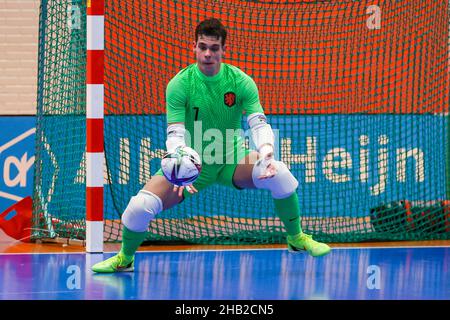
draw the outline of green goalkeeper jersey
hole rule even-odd
[[[214,76],[209,77],[203,74],[195,63],[181,70],[169,83],[166,91],[167,123],[184,122],[187,132],[186,143],[197,151],[201,157],[203,162],[208,164],[217,163],[229,163],[237,149],[243,145],[242,118],[244,112],[248,115],[257,112],[263,113],[263,109],[260,103],[257,86],[252,78],[236,67],[225,63],[221,64],[220,71]]]

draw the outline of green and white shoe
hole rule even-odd
[[[92,271],[99,273],[104,273],[125,272],[130,272],[134,271],[134,258],[128,259],[120,253],[108,259],[98,263],[92,266]]]
[[[300,234],[293,236],[288,235],[287,239],[288,249],[291,252],[308,252],[311,256],[316,257],[324,256],[330,252],[331,248],[327,244],[318,242],[312,239],[312,236],[304,233],[300,233]]]

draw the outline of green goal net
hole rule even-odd
[[[253,77],[259,88],[261,101],[272,127],[276,130],[278,159],[284,161],[300,183],[298,189],[304,231],[324,241],[345,242],[376,240],[403,240],[448,239],[450,232],[448,123],[449,101],[449,1],[398,0],[362,1],[346,0],[314,1],[132,1],[105,0],[105,140],[104,193],[105,241],[118,241],[121,237],[121,215],[129,200],[159,168],[166,140],[165,89],[168,82],[178,71],[195,61],[192,51],[195,25],[207,17],[218,17],[228,29],[226,62],[235,65]],[[86,81],[86,0],[42,0],[40,10],[36,156],[33,215],[34,239],[54,237],[85,240]],[[175,207],[160,214],[150,225],[147,241],[184,241],[196,243],[275,243],[283,241],[285,234],[268,191],[258,190],[239,191],[219,185],[213,185]]]

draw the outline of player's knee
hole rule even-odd
[[[284,163],[280,161],[275,161],[274,164],[277,170],[277,172],[274,177],[267,179],[257,179],[263,173],[265,169],[261,166],[261,162],[256,163],[253,168],[252,177],[254,185],[259,189],[266,189],[271,191],[273,198],[278,199],[282,199],[287,197],[291,195],[297,188],[299,183]]]
[[[125,227],[132,231],[137,232],[144,232],[147,230],[149,222],[154,219],[157,214],[162,211],[163,207],[162,201],[158,196],[151,192],[144,190],[140,190],[138,194],[130,199],[129,203],[122,216],[122,222]]]

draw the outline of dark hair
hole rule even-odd
[[[199,41],[198,40],[199,35],[214,36],[218,39],[221,38],[221,42],[222,46],[225,44],[226,36],[227,36],[227,32],[223,24],[218,19],[214,18],[210,18],[203,21],[196,27],[195,34],[195,41]]]

